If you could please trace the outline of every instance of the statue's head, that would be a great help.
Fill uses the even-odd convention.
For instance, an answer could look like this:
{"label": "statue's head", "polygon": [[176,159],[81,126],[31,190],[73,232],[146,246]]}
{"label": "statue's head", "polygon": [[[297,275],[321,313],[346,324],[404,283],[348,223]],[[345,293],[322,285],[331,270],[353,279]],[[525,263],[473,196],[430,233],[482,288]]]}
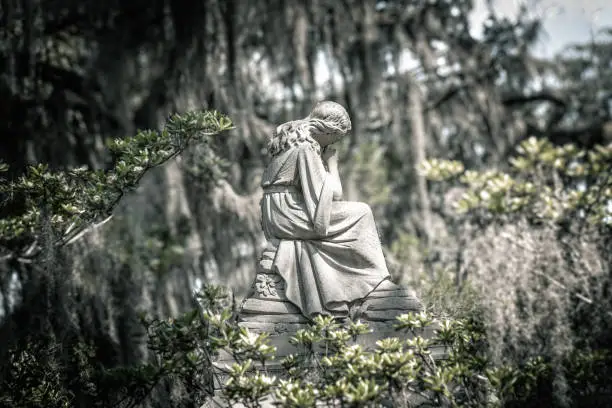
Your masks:
{"label": "statue's head", "polygon": [[310,114],[306,119],[309,122],[310,134],[322,147],[335,143],[350,131],[352,126],[350,118],[347,112],[343,106],[333,101],[323,101],[316,104]]}
{"label": "statue's head", "polygon": [[268,145],[268,151],[273,156],[277,155],[295,145],[304,142],[312,144],[314,149],[319,152],[320,148],[336,142],[346,135],[351,128],[351,122],[348,113],[340,104],[330,101],[323,101],[316,104],[309,116],[303,119],[287,122],[278,126]]}

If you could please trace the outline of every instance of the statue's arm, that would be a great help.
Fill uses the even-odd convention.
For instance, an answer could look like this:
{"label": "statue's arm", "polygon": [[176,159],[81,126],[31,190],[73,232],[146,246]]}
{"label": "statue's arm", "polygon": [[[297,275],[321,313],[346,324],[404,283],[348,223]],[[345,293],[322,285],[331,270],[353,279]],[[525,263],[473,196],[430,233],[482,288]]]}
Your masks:
{"label": "statue's arm", "polygon": [[343,196],[343,190],[342,185],[339,174],[338,167],[338,158],[336,149],[328,148],[324,150],[320,158],[325,162],[329,180],[333,193],[333,200],[336,201],[342,200]]}
{"label": "statue's arm", "polygon": [[308,215],[313,224],[315,232],[325,236],[330,224],[331,211],[333,198],[335,192],[336,186],[331,173],[325,167],[322,160],[313,149],[306,145],[298,148],[297,165],[303,195]]}
{"label": "statue's arm", "polygon": [[328,164],[330,179],[331,184],[332,182],[333,188],[332,186],[333,192],[333,200],[338,201],[343,199],[343,190],[342,185],[339,174],[337,160],[329,161]]}

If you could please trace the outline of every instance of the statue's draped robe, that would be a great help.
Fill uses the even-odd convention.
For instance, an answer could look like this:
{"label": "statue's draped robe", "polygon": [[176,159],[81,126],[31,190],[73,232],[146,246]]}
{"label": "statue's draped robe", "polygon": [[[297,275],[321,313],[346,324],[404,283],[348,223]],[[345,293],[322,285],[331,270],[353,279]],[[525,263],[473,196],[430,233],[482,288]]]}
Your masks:
{"label": "statue's draped robe", "polygon": [[261,203],[263,229],[267,239],[279,242],[273,266],[286,282],[286,298],[301,309],[304,316],[313,317],[318,313],[340,315],[348,314],[348,303],[364,298],[389,276],[371,209],[367,204],[357,202],[333,201],[332,177],[326,170],[320,156],[310,143],[304,142],[274,157],[263,175],[262,184],[265,193]]}

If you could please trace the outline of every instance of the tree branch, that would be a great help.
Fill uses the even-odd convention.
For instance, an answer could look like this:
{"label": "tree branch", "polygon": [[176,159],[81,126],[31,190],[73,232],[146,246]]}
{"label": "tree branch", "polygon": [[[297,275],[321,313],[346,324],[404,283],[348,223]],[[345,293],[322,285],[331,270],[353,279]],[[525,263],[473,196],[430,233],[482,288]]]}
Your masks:
{"label": "tree branch", "polygon": [[550,102],[564,109],[567,107],[567,103],[559,96],[550,91],[544,91],[529,95],[523,95],[517,94],[509,95],[502,97],[502,101],[503,105],[508,107],[517,105],[521,105],[533,102]]}

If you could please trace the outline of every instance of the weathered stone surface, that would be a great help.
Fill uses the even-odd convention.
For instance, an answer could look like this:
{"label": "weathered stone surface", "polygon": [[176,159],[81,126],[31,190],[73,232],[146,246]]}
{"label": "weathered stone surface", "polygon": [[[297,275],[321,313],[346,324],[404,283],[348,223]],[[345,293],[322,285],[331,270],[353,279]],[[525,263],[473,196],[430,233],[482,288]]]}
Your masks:
{"label": "weathered stone surface", "polygon": [[263,322],[245,321],[238,324],[243,327],[245,327],[254,332],[267,332],[273,334],[290,333],[294,333],[298,330],[307,328],[309,324],[303,323],[269,323]]}
{"label": "weathered stone surface", "polygon": [[301,314],[252,314],[244,313],[239,315],[238,322],[250,322],[273,323],[306,323],[310,321],[300,313]]}
{"label": "weathered stone surface", "polygon": [[[222,407],[241,408],[245,408],[248,406],[241,403],[233,402],[230,406],[226,400],[219,395],[216,395],[209,401],[199,408],[217,408]],[[268,395],[262,399],[258,401],[258,407],[263,408],[276,408],[279,406],[276,398],[272,395]]]}
{"label": "weathered stone surface", "polygon": [[266,301],[276,301],[283,302],[287,301],[284,291],[280,290],[277,290],[275,294],[266,294],[255,291],[249,295],[249,299],[251,298]]}
{"label": "weathered stone surface", "polygon": [[381,311],[377,310],[366,310],[363,314],[364,318],[368,320],[378,321],[382,321],[395,320],[397,316],[411,312],[403,309],[390,309],[388,310]]}
{"label": "weathered stone surface", "polygon": [[382,282],[376,287],[375,291],[385,291],[401,289],[401,287],[390,280],[386,280]]}
{"label": "weathered stone surface", "polygon": [[271,301],[253,298],[249,298],[242,304],[242,313],[254,313],[277,314],[300,314],[300,310],[295,305],[288,301]]}
{"label": "weathered stone surface", "polygon": [[[431,339],[434,335],[434,327],[429,327],[416,331],[416,333],[395,330],[390,322],[373,322],[370,327],[377,327],[377,329],[365,334],[357,336],[357,340],[352,340],[347,344],[359,344],[366,350],[371,351],[377,348],[376,342],[385,338],[394,337],[406,340],[412,338],[416,335]],[[291,344],[289,340],[293,336],[293,332],[273,335],[269,336],[269,345],[276,347],[275,359],[270,361],[266,362],[265,371],[270,375],[283,375],[284,371],[281,364],[282,359],[291,354],[299,354],[304,351],[301,348]],[[234,361],[232,356],[225,351],[221,351],[214,362],[214,366],[217,368],[220,375],[219,379],[223,379],[223,374],[226,370],[225,366],[230,366]],[[432,357],[436,360],[446,358],[447,349],[443,346],[433,344],[429,349]],[[320,345],[314,349],[316,353],[325,353],[325,349]],[[255,367],[259,368],[263,368],[259,363],[255,362]],[[217,384],[217,387],[221,387],[222,381]]]}
{"label": "weathered stone surface", "polygon": [[282,277],[277,274],[267,273],[258,273],[254,282],[252,286],[253,292],[257,294],[260,297],[266,298],[267,297],[279,297],[285,300],[285,283],[282,278]]}
{"label": "weathered stone surface", "polygon": [[[286,375],[281,363],[283,358],[291,354],[298,354],[304,351],[289,342],[296,330],[309,326],[304,323],[287,323],[283,324],[275,323],[265,323],[259,322],[243,322],[238,324],[251,328],[255,331],[261,330],[270,332],[269,344],[276,347],[275,359],[266,362],[265,371],[268,375],[281,376]],[[393,321],[375,321],[366,322],[371,330],[368,334],[358,335],[355,341],[350,340],[348,344],[359,344],[367,350],[375,350],[377,340],[392,337],[397,337],[401,339],[409,339],[416,335],[431,339],[434,335],[434,327],[427,327],[415,332],[399,331],[395,330]],[[234,363],[232,356],[223,350],[217,357],[214,363],[217,373],[215,377],[215,389],[221,389],[226,379],[227,367]],[[442,346],[434,345],[429,348],[433,360],[444,359],[447,355],[447,350]],[[266,407],[276,406],[273,399],[266,399],[261,406]],[[268,329],[273,327],[276,331],[283,326],[288,330],[279,334]],[[324,353],[324,348],[315,348],[315,353]],[[260,370],[265,368],[255,361],[255,367]],[[276,315],[272,317],[287,317],[293,315]],[[221,406],[228,406],[221,403]],[[223,401],[218,398],[218,402]]]}
{"label": "weathered stone surface", "polygon": [[[386,338],[393,337],[397,337],[403,339],[408,339],[412,338],[416,335],[427,338],[431,338],[435,335],[433,327],[429,327],[419,330],[415,333],[404,331],[398,331],[394,329],[392,324],[386,322],[386,326],[362,335],[357,336],[356,340],[352,340],[347,344],[360,344],[367,350],[374,350],[376,347],[376,341]],[[266,367],[271,369],[282,360],[282,358],[290,354],[300,353],[302,350],[289,342],[290,338],[294,335],[294,332],[288,332],[269,336],[269,344],[277,348],[275,355],[275,360],[266,363]],[[233,358],[226,351],[222,351],[216,360],[217,365],[226,363]],[[431,349],[436,351],[435,358],[441,358],[443,355],[444,348],[435,346]],[[325,350],[321,347],[317,352],[322,352]]]}
{"label": "weathered stone surface", "polygon": [[422,305],[418,299],[411,297],[397,297],[394,296],[390,297],[376,297],[369,299],[364,302],[364,309],[367,310],[381,311],[386,310],[399,309],[409,311],[418,311],[422,310]]}
{"label": "weathered stone surface", "polygon": [[262,260],[267,259],[274,259],[277,249],[278,243],[274,243],[268,240],[268,244],[262,253],[262,257],[261,258]]}
{"label": "weathered stone surface", "polygon": [[375,333],[385,333],[389,332],[391,337],[400,337],[401,333],[395,330],[394,325],[397,322],[393,320],[377,321],[370,321],[361,319],[362,322],[367,324],[371,331]]}
{"label": "weathered stone surface", "polygon": [[260,262],[259,263],[259,270],[264,273],[266,272],[270,272],[272,267],[273,259],[274,258],[262,258]]}
{"label": "weathered stone surface", "polygon": [[417,299],[417,298],[413,290],[406,288],[398,288],[400,289],[388,290],[376,290],[369,294],[367,298],[395,297],[403,297]]}

